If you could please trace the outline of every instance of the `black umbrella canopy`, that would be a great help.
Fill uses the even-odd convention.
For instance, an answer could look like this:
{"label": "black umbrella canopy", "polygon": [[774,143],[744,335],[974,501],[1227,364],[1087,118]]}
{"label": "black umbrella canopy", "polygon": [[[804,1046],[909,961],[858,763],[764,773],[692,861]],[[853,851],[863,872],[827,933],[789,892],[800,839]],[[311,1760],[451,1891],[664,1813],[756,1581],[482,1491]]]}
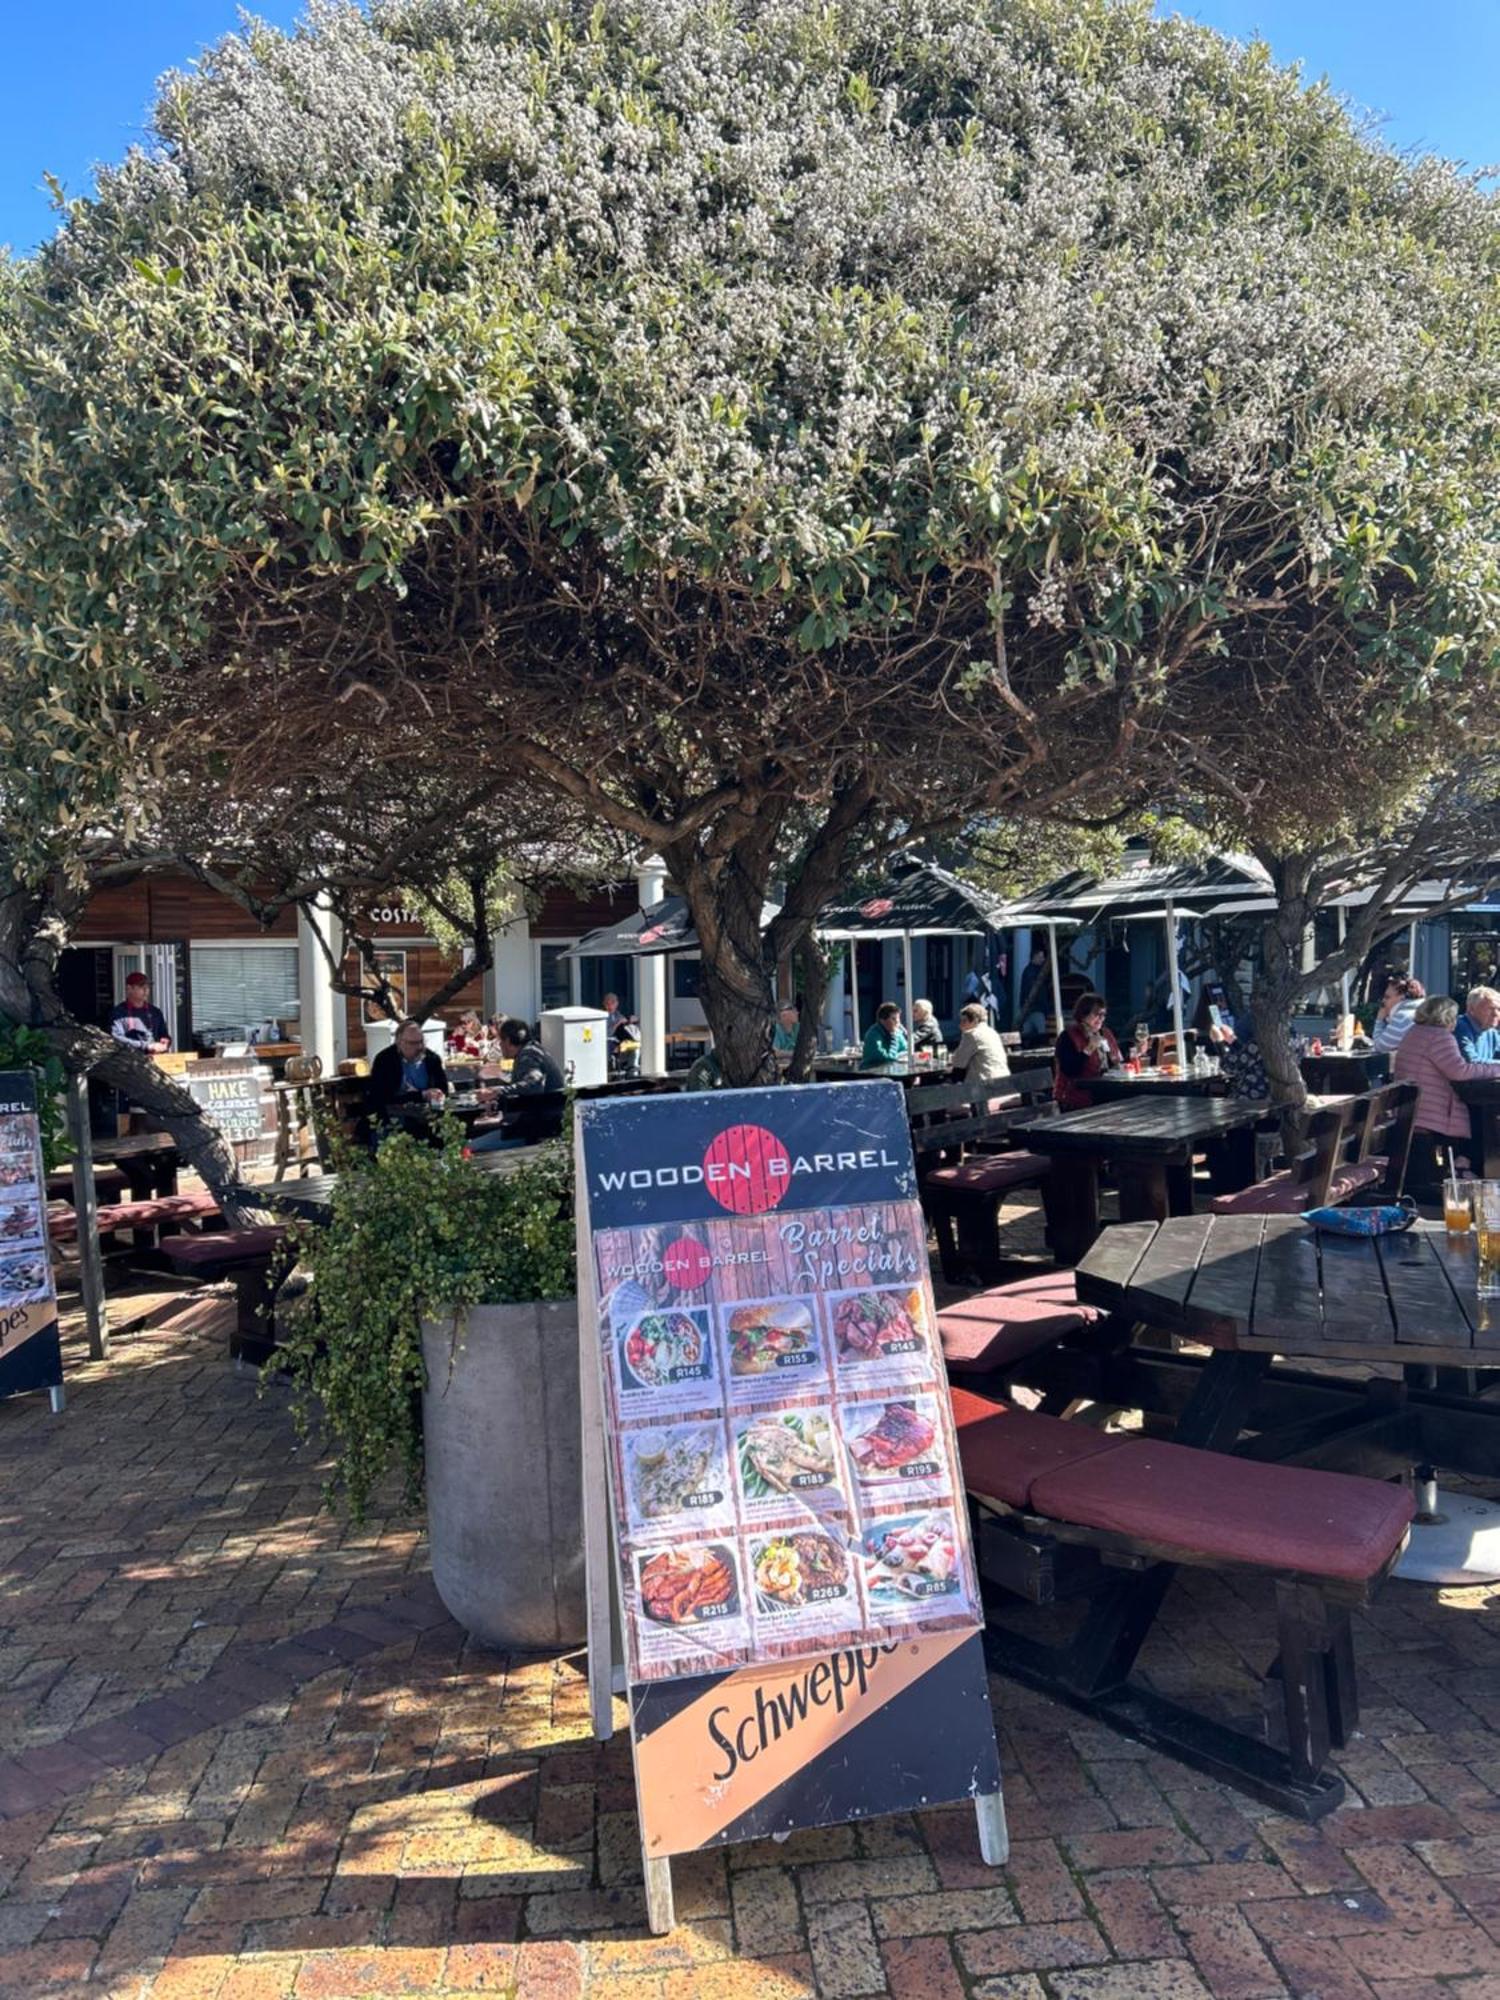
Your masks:
{"label": "black umbrella canopy", "polygon": [[646,956],[698,949],[698,940],[683,898],[669,896],[647,910],[641,910],[586,935],[561,955],[568,957]]}
{"label": "black umbrella canopy", "polygon": [[891,878],[877,889],[828,904],[819,913],[816,929],[824,936],[893,936],[902,934],[979,935],[1001,926],[1006,920],[1002,902],[936,864],[905,855],[895,865]]}
{"label": "black umbrella canopy", "polygon": [[1006,907],[1005,921],[1013,924],[1048,918],[1087,924],[1103,916],[1162,915],[1167,902],[1184,917],[1245,903],[1265,906],[1273,891],[1269,876],[1252,857],[1230,853],[1210,855],[1196,860],[1155,860],[1147,847],[1128,849],[1118,869],[1101,876],[1075,870]]}

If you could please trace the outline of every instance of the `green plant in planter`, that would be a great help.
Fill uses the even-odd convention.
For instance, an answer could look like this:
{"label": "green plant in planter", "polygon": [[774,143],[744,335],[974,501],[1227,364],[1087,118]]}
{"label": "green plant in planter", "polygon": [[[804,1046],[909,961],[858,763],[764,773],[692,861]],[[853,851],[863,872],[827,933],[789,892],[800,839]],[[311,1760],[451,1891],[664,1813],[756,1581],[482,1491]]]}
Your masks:
{"label": "green plant in planter", "polygon": [[385,1140],[372,1160],[359,1155],[343,1160],[328,1223],[295,1227],[292,1248],[311,1278],[277,1358],[298,1384],[293,1411],[303,1436],[318,1425],[334,1444],[338,1463],[329,1493],[362,1521],[371,1493],[394,1463],[402,1467],[408,1506],[420,1498],[423,1472],[420,1394],[425,1382],[421,1334],[423,1320],[459,1318],[472,1306],[565,1298],[576,1293],[572,1147],[564,1138],[508,1176],[486,1171],[463,1157],[461,1125],[445,1118],[437,1148],[400,1133]]}
{"label": "green plant in planter", "polygon": [[64,1065],[43,1033],[0,1015],[0,1070],[30,1070],[35,1077],[40,1131],[46,1172],[51,1172],[71,1157],[73,1149],[66,1135],[66,1119],[62,1096],[67,1081]]}

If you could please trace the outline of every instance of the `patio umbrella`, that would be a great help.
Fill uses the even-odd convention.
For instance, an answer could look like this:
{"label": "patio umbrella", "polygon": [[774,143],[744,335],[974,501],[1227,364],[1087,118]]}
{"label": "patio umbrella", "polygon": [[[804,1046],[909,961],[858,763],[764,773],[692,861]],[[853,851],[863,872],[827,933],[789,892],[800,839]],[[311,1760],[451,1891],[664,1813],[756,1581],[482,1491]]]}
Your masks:
{"label": "patio umbrella", "polygon": [[[890,880],[876,890],[829,903],[820,912],[815,926],[820,937],[830,941],[899,940],[902,946],[904,980],[908,1011],[914,998],[911,944],[913,937],[983,936],[1004,926],[1002,902],[963,878],[910,852],[897,857]],[[853,981],[855,1039],[859,1035],[857,979]]]}
{"label": "patio umbrella", "polygon": [[[1264,907],[1271,888],[1270,876],[1252,857],[1233,853],[1215,854],[1193,861],[1157,861],[1147,846],[1129,847],[1118,869],[1104,876],[1075,870],[1009,907],[1008,921],[1022,924],[1050,920],[1095,924],[1106,919],[1131,920],[1160,919],[1165,928],[1174,1040],[1179,1064],[1185,1067],[1185,1042],[1176,931],[1178,916],[1223,914],[1230,910]],[[1052,952],[1056,987],[1055,933]]]}
{"label": "patio umbrella", "polygon": [[606,957],[661,954],[698,949],[698,941],[684,899],[670,896],[647,911],[640,910],[596,930],[569,946],[560,956],[568,958]]}

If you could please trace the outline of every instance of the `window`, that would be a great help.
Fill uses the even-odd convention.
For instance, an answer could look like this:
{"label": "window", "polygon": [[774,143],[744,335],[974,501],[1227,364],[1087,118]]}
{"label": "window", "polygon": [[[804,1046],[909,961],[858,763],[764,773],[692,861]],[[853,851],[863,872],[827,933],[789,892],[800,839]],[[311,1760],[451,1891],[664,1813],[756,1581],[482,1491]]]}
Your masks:
{"label": "window", "polygon": [[673,973],[673,998],[683,1001],[699,1000],[701,987],[701,958],[694,956],[675,956],[672,961]]}
{"label": "window", "polygon": [[194,1031],[235,1041],[249,1029],[274,1020],[297,1020],[299,996],[298,953],[296,945],[212,946],[192,945],[189,952]]}
{"label": "window", "polygon": [[[401,949],[381,948],[373,952],[374,970],[388,988],[399,1015],[404,1017],[407,1007],[407,953]],[[367,998],[363,1003],[363,1018],[366,1025],[389,1021],[390,1015],[373,1000]],[[360,976],[369,979],[369,972],[362,966]]]}
{"label": "window", "polygon": [[950,938],[929,938],[926,943],[926,963],[927,997],[931,1003],[935,1017],[941,1021],[952,1019],[955,1013],[953,990],[953,944]]}
{"label": "window", "polygon": [[636,1009],[635,961],[631,956],[614,956],[579,960],[581,1005],[600,1007],[606,993],[613,992],[618,998],[625,1013],[632,1016]]}
{"label": "window", "polygon": [[572,1004],[572,962],[561,955],[569,948],[566,940],[555,943],[543,943],[538,946],[539,962],[539,991],[541,1012]]}

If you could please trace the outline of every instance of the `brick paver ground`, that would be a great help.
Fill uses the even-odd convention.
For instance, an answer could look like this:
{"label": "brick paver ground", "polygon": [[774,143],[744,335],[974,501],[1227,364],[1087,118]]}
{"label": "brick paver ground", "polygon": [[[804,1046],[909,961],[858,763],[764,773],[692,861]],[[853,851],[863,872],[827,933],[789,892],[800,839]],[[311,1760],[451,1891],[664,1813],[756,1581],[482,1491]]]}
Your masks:
{"label": "brick paver ground", "polygon": [[[69,1345],[69,1410],[55,1419],[40,1397],[0,1405],[0,2000],[66,1995],[159,2000],[337,2000],[356,1995],[507,1995],[524,2000],[698,2000],[815,1995],[831,2000],[1263,2000],[1500,2000],[1500,1592],[1391,1586],[1358,1632],[1366,1729],[1342,1761],[1353,1802],[1316,1830],[1296,1825],[1009,1684],[995,1683],[1013,1853],[1001,1874],[981,1865],[968,1812],[945,1810],[692,1858],[676,1865],[678,1931],[654,1940],[644,1928],[627,1746],[590,1739],[581,1659],[503,1658],[470,1646],[432,1598],[418,1526],[390,1518],[357,1533],[318,1507],[323,1467],[294,1439],[281,1386],[263,1396],[225,1361],[227,1306],[214,1294],[174,1303],[92,1367]],[[1147,1662],[1159,1681],[1248,1703],[1247,1661],[1263,1667],[1269,1631],[1262,1597],[1200,1573],[1175,1592]]]}

